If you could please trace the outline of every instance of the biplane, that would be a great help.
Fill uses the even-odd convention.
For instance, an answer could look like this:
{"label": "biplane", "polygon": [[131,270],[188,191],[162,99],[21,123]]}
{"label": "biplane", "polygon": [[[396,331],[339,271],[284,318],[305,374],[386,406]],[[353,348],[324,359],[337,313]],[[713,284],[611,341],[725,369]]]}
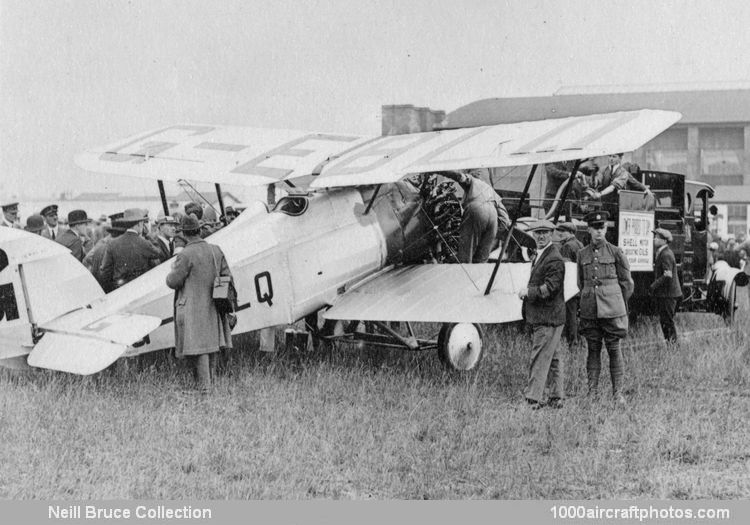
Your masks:
{"label": "biplane", "polygon": [[[223,249],[235,278],[238,300],[236,334],[305,320],[316,331],[318,314],[330,323],[364,319],[379,328],[367,341],[413,350],[435,349],[449,368],[473,370],[483,355],[481,324],[517,322],[522,318],[517,290],[529,280],[529,262],[509,262],[500,251],[495,264],[424,264],[438,229],[423,210],[420,188],[404,179],[410,175],[462,169],[532,166],[526,185],[527,191],[537,165],[633,151],[681,119],[679,112],[644,110],[381,137],[220,126],[178,125],[154,130],[78,155],[76,164],[89,171],[157,180],[163,193],[163,181],[200,181],[215,184],[220,197],[222,185],[283,185],[288,191],[267,213],[241,216],[208,238]],[[104,369],[118,359],[174,346],[173,293],[165,284],[170,260],[106,295],[91,276],[57,244],[24,232],[2,228],[0,258],[0,364],[26,365],[88,375]],[[416,322],[442,323],[438,341],[417,340],[410,325]],[[569,263],[565,288],[566,299],[576,294],[575,266]],[[392,321],[402,322],[406,333],[392,327]],[[334,337],[320,330],[314,336]]]}

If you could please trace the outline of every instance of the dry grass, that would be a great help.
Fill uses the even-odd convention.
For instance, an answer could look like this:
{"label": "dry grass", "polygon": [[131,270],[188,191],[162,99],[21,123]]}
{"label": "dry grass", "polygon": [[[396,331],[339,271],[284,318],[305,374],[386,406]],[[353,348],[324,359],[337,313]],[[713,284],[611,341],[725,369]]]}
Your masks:
{"label": "dry grass", "polygon": [[[628,408],[617,411],[606,398],[593,404],[584,397],[584,352],[568,353],[568,403],[563,410],[528,411],[519,395],[525,380],[529,339],[513,328],[489,328],[490,347],[479,372],[458,377],[444,372],[434,354],[340,348],[333,355],[252,352],[253,338],[241,341],[246,350],[229,355],[213,395],[204,397],[183,392],[190,387],[188,371],[161,355],[88,378],[43,371],[28,373],[0,371],[0,498],[78,499],[97,498],[179,499],[372,498],[380,499],[517,498],[748,498],[750,494],[750,438],[747,415],[750,410],[750,351],[742,327],[748,324],[745,309],[735,329],[715,340],[691,340],[678,349],[626,350]],[[716,317],[680,314],[678,329],[719,325]],[[650,319],[633,328],[637,337],[658,337],[656,323]]]}

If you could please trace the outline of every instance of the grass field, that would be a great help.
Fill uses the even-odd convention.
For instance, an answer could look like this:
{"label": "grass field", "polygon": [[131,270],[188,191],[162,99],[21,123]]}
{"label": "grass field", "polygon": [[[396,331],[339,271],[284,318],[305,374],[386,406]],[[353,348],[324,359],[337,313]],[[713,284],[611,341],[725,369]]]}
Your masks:
{"label": "grass field", "polygon": [[[0,498],[49,499],[125,498],[130,499],[296,499],[319,498],[363,499],[672,498],[750,498],[750,342],[743,331],[748,325],[747,292],[740,290],[742,310],[734,329],[719,337],[686,341],[678,350],[626,348],[626,409],[615,409],[608,396],[595,403],[585,397],[585,350],[567,352],[569,400],[563,410],[529,411],[520,393],[526,381],[529,338],[515,329],[488,327],[488,350],[478,372],[457,376],[445,372],[434,354],[339,347],[333,354],[252,351],[255,342],[251,336],[225,360],[212,396],[189,394],[191,377],[181,365],[163,356],[144,358],[88,378],[50,372],[0,371]],[[692,314],[678,315],[678,331],[720,326],[718,317]],[[631,330],[637,339],[660,338],[655,320],[644,320]],[[603,390],[609,392],[608,374],[604,374]]]}

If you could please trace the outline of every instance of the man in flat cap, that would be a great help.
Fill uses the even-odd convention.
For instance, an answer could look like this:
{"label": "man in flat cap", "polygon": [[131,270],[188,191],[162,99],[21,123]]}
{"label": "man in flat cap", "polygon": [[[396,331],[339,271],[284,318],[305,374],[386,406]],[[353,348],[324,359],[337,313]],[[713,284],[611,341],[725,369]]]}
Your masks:
{"label": "man in flat cap", "polygon": [[648,289],[655,300],[662,330],[665,340],[670,343],[677,343],[677,336],[674,318],[678,299],[682,297],[682,293],[677,273],[675,256],[669,246],[672,239],[671,233],[663,228],[654,229],[654,247],[656,251],[654,266],[655,279]]}
{"label": "man in flat cap", "polygon": [[0,221],[0,226],[1,226],[19,229],[24,229],[19,222],[18,209],[18,202],[8,202],[1,205],[0,206],[2,210],[2,217]]}
{"label": "man in flat cap", "polygon": [[91,221],[84,210],[74,210],[68,213],[68,229],[64,230],[56,239],[57,242],[70,249],[73,256],[82,261],[91,247],[91,242],[87,234],[88,225]]}
{"label": "man in flat cap", "polygon": [[160,253],[159,262],[163,262],[171,258],[174,254],[174,240],[176,233],[176,229],[179,224],[172,216],[163,216],[156,221],[157,230],[150,240]]}
{"label": "man in flat cap", "polygon": [[52,240],[56,240],[65,228],[60,226],[58,220],[58,205],[52,204],[45,207],[40,211],[40,215],[44,217],[46,224],[45,228],[42,231],[42,236]]}
{"label": "man in flat cap", "polygon": [[126,230],[122,235],[110,241],[103,257],[99,271],[104,290],[108,292],[122,286],[140,276],[158,263],[160,255],[159,251],[147,240],[143,237],[145,220],[147,222],[147,215],[144,210],[135,208],[125,210],[120,222]]}
{"label": "man in flat cap", "polygon": [[500,197],[492,187],[480,179],[481,170],[469,170],[465,173],[453,171],[442,171],[436,173],[458,183],[464,191],[464,197],[462,202],[463,214],[459,232],[459,241],[457,258],[459,263],[484,263],[488,260],[498,234],[498,229],[507,231],[511,223],[506,209]]}
{"label": "man in flat cap", "polygon": [[[583,247],[583,245],[575,236],[577,229],[574,223],[570,222],[563,222],[558,224],[556,230],[560,247],[559,248],[560,253],[564,260],[570,262],[577,263],[578,258],[578,254]],[[566,319],[563,331],[563,336],[571,347],[579,342],[578,323],[579,295],[575,295],[566,302]]]}
{"label": "man in flat cap", "polygon": [[532,328],[532,349],[529,376],[525,393],[526,400],[533,410],[543,406],[542,399],[545,385],[549,377],[550,388],[548,405],[555,408],[562,408],[564,396],[564,361],[561,355],[560,340],[565,320],[564,282],[565,270],[564,261],[557,248],[551,241],[554,224],[546,220],[539,220],[527,230],[533,235],[537,248],[537,252],[533,260],[528,286],[520,290],[518,295],[523,301],[523,317]]}
{"label": "man in flat cap", "polygon": [[588,388],[590,397],[598,395],[602,345],[603,341],[609,354],[610,371],[614,401],[622,406],[626,403],[623,393],[623,361],[619,341],[627,335],[628,327],[627,303],[633,291],[633,281],[630,274],[629,263],[620,249],[606,241],[608,213],[604,211],[594,211],[585,216],[592,242],[579,252],[577,265],[578,271],[578,286],[581,291],[580,304],[580,333],[586,338],[588,347],[587,368]]}

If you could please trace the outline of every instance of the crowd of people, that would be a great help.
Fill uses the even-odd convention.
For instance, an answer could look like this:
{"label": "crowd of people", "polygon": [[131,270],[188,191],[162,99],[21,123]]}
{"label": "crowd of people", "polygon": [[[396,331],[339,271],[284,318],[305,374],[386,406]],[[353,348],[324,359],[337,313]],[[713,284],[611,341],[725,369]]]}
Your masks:
{"label": "crowd of people", "polygon": [[2,203],[2,226],[22,229],[54,241],[70,249],[72,255],[88,269],[106,292],[117,289],[165,261],[174,258],[171,271],[166,278],[166,285],[175,290],[174,310],[176,350],[177,357],[186,357],[193,365],[196,382],[200,391],[206,392],[211,388],[214,356],[221,348],[231,348],[231,329],[234,318],[231,312],[219,313],[213,303],[212,290],[216,276],[232,277],[227,262],[220,248],[203,240],[225,225],[233,221],[238,215],[232,207],[226,207],[224,220],[218,221],[216,211],[211,207],[203,208],[199,203],[191,202],[186,205],[182,214],[161,215],[152,224],[146,210],[137,208],[126,209],[122,212],[92,220],[85,210],[77,209],[68,213],[63,225],[59,219],[57,205],[51,204],[26,219],[26,227],[21,226],[17,202]]}

